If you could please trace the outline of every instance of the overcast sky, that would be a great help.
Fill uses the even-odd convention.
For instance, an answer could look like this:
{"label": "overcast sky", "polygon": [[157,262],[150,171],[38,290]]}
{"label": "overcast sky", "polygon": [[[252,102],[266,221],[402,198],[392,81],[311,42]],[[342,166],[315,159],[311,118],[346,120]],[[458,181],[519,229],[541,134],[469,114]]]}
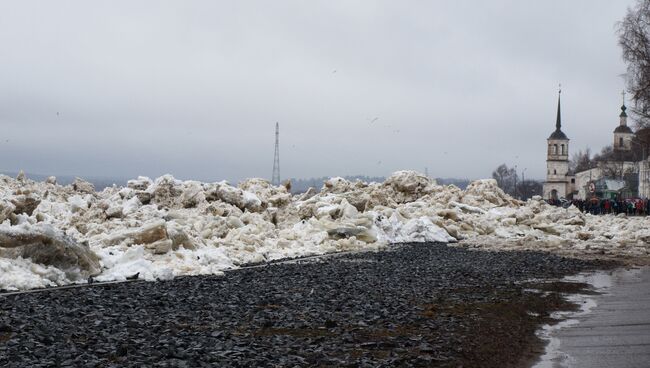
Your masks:
{"label": "overcast sky", "polygon": [[282,178],[364,174],[383,177],[398,169],[429,170],[431,177],[488,177],[501,162],[527,169],[525,177],[544,178],[546,139],[554,129],[558,83],[562,83],[563,130],[571,139],[571,151],[590,146],[594,152],[612,141],[612,131],[617,125],[625,67],[615,33],[615,22],[620,21],[633,0],[533,1],[167,1],[0,1],[0,170],[48,174],[119,177],[153,176],[170,173],[180,178],[213,181],[272,176],[275,121],[280,123],[280,157]]}

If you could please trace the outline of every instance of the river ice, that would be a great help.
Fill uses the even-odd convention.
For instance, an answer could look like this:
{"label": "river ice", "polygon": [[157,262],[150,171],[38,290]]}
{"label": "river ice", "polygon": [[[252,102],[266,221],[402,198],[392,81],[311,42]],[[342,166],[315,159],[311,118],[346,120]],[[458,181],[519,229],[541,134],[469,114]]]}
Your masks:
{"label": "river ice", "polygon": [[235,186],[226,182],[208,183],[178,180],[167,174],[154,180],[142,177],[129,181],[126,187],[112,187],[96,192],[90,183],[79,180],[68,186],[57,185],[54,177],[42,182],[0,176],[0,289],[16,290],[86,282],[89,277],[101,281],[121,280],[134,275],[147,280],[166,279],[181,275],[215,274],[246,264],[350,250],[381,250],[397,242],[443,242],[492,249],[536,249],[565,254],[601,254],[648,259],[650,235],[650,221],[643,217],[594,216],[581,213],[573,207],[566,209],[549,206],[539,196],[524,202],[509,197],[491,179],[474,181],[464,191],[454,186],[441,186],[415,171],[397,171],[382,183],[351,182],[341,178],[328,179],[321,189],[293,196],[284,186],[272,186],[264,179],[248,179]]}

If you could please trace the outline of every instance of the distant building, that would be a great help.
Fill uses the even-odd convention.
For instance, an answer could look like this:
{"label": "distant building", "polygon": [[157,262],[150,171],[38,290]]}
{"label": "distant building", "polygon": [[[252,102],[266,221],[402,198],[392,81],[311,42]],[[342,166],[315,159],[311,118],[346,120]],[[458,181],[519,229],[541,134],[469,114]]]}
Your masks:
{"label": "distant building", "polygon": [[639,182],[638,189],[638,196],[642,198],[650,198],[650,159],[646,159],[639,162],[638,165],[639,172],[638,175]]}
{"label": "distant building", "polygon": [[621,112],[619,116],[619,126],[616,127],[614,131],[614,141],[613,146],[614,150],[619,151],[631,151],[631,144],[634,133],[631,128],[627,124],[627,120],[626,107],[623,101],[623,105],[621,107]]}
{"label": "distant building", "polygon": [[558,101],[556,123],[556,129],[551,134],[547,140],[547,173],[546,180],[543,186],[543,197],[547,199],[554,199],[567,198],[572,195],[574,191],[575,177],[569,171],[569,139],[561,129],[561,103],[560,98],[561,90],[558,93]]}
{"label": "distant building", "polygon": [[643,156],[641,162],[633,151],[635,133],[627,124],[626,107],[624,101],[619,116],[619,123],[613,132],[613,139],[612,152],[604,159],[598,162],[596,167],[574,173],[570,171],[569,160],[569,139],[561,129],[560,95],[558,101],[556,124],[556,128],[547,140],[547,176],[543,188],[543,198],[548,199],[585,199],[593,197],[608,198],[650,197],[650,160]]}

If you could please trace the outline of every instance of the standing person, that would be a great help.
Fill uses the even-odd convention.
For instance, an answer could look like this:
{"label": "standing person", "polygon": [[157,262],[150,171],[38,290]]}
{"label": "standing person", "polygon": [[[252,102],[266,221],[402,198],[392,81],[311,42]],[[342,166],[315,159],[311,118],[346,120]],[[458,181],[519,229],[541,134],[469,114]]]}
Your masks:
{"label": "standing person", "polygon": [[627,212],[628,216],[629,216],[633,215],[634,207],[633,202],[628,199],[626,200]]}

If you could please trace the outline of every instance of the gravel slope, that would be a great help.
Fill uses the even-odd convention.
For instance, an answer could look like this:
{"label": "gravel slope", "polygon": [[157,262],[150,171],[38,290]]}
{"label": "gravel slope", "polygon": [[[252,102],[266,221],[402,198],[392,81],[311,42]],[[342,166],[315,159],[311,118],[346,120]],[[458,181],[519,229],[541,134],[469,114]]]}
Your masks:
{"label": "gravel slope", "polygon": [[[399,245],[390,251],[336,256],[314,261],[272,265],[229,272],[225,276],[186,277],[160,282],[137,282],[15,295],[0,296],[0,367],[97,366],[243,367],[258,366],[368,366],[520,366],[532,358],[541,345],[533,333],[540,323],[548,321],[548,313],[559,308],[570,308],[556,291],[572,291],[584,286],[559,283],[538,285],[523,281],[533,278],[559,277],[588,269],[610,267],[610,263],[569,259],[536,252],[485,252],[434,244]],[[530,292],[535,286],[552,292],[548,293]]]}

